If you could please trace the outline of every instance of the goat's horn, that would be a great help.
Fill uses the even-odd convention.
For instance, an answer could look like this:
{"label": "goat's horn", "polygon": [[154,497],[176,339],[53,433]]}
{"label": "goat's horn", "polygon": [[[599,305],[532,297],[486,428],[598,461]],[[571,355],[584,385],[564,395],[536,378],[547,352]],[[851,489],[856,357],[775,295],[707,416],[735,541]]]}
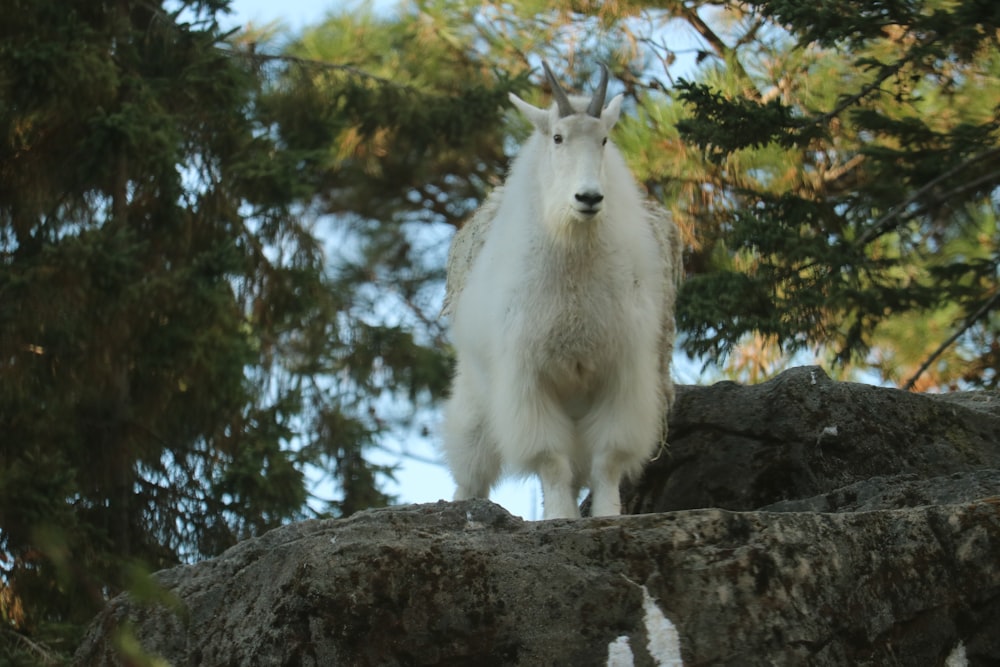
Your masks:
{"label": "goat's horn", "polygon": [[606,94],[609,74],[607,66],[601,63],[601,78],[598,87],[593,96],[587,109],[588,114],[596,118],[600,118],[604,105]]}
{"label": "goat's horn", "polygon": [[542,63],[548,80],[551,86],[553,95],[557,103],[560,117],[565,117],[573,114],[574,112],[567,95],[554,76],[546,61],[543,60]]}

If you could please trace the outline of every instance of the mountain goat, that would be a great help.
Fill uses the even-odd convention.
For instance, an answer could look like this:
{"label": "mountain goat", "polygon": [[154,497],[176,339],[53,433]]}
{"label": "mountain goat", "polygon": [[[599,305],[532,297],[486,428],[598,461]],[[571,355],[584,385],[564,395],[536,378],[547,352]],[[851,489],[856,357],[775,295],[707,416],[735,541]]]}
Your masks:
{"label": "mountain goat", "polygon": [[542,482],[545,519],[579,517],[577,501],[581,487],[590,487],[593,515],[620,515],[619,481],[638,472],[665,436],[667,410],[674,394],[669,368],[674,336],[674,301],[680,266],[680,246],[676,229],[664,210],[646,203],[620,152],[607,136],[619,118],[623,96],[617,96],[604,106],[609,71],[603,65],[600,84],[592,98],[569,97],[543,62],[555,100],[549,109],[540,109],[511,94],[510,101],[534,125],[534,133],[522,147],[505,181],[455,237],[449,255],[444,313],[449,315],[458,362],[451,395],[444,408],[443,442],[445,455],[458,486],[455,499],[486,497],[501,473],[538,474]]}

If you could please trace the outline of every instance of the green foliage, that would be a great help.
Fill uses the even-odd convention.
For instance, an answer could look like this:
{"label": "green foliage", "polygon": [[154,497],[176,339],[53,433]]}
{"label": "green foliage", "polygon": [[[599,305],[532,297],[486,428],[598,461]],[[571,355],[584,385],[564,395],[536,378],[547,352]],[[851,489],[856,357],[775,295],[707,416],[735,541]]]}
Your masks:
{"label": "green foliage", "polygon": [[[703,178],[713,186],[713,206],[696,215],[704,244],[693,259],[725,273],[692,276],[681,296],[681,328],[691,333],[684,348],[718,358],[740,348],[752,335],[791,352],[798,349],[831,350],[840,363],[877,367],[887,378],[915,380],[928,369],[913,355],[889,354],[910,346],[939,358],[934,384],[952,385],[960,380],[994,386],[999,378],[988,368],[995,332],[997,237],[982,227],[1000,181],[996,108],[1000,107],[1000,81],[997,77],[996,7],[978,2],[800,3],[755,2],[754,20],[739,28],[747,35],[787,31],[788,38],[764,41],[737,38],[738,47],[725,55],[728,66],[735,60],[749,64],[738,81],[712,75],[703,82],[681,82],[678,97],[691,116],[678,122],[682,138],[698,146],[711,165]],[[951,313],[954,336],[943,335],[932,345],[908,335],[887,336],[895,321],[934,317],[936,312]],[[974,239],[979,260],[972,265],[952,252]],[[908,359],[909,369],[887,366],[888,359]],[[968,364],[986,371],[978,375],[963,372]],[[728,289],[740,297],[715,298]],[[945,340],[957,347],[945,355]],[[715,252],[724,238],[724,254]]]}
{"label": "green foliage", "polygon": [[814,137],[795,131],[797,124],[794,119],[792,110],[775,99],[765,103],[740,97],[731,100],[721,92],[707,85],[681,79],[677,84],[678,98],[692,106],[692,116],[681,120],[677,124],[677,129],[690,141],[704,151],[710,160],[719,164],[730,153],[747,148],[761,148],[773,142],[786,147],[806,142]]}
{"label": "green foliage", "polygon": [[749,3],[780,24],[788,27],[795,33],[801,36],[804,42],[816,42],[826,46],[834,46],[841,40],[862,43],[866,40],[879,37],[882,30],[891,25],[910,24],[919,14],[923,3],[912,0],[877,0],[873,1],[837,0],[826,2],[804,3],[793,0],[765,0]]}
{"label": "green foliage", "polygon": [[[0,36],[0,417],[0,590],[5,631],[0,648],[10,660],[26,662],[70,652],[81,628],[108,596],[126,588],[139,595],[156,591],[146,578],[130,576],[135,564],[154,569],[218,553],[241,539],[306,515],[344,515],[393,500],[381,488],[394,468],[371,462],[369,452],[392,423],[382,415],[386,396],[425,406],[445,391],[451,363],[439,333],[376,317],[387,285],[403,308],[426,306],[428,281],[441,277],[441,264],[423,260],[411,234],[414,225],[455,223],[467,214],[503,165],[501,111],[508,91],[525,86],[524,76],[501,74],[474,56],[458,62],[448,50],[427,51],[407,68],[383,60],[395,45],[429,40],[419,15],[381,21],[355,13],[333,18],[320,39],[307,33],[282,55],[256,53],[248,35],[226,40],[214,18],[229,2],[152,3],[10,2]],[[317,230],[319,215],[338,214],[350,237],[346,248],[325,246]],[[367,52],[353,39],[328,39],[368,23]],[[147,660],[126,632],[121,649],[134,660]],[[312,497],[310,477],[323,479],[332,492]]]}
{"label": "green foliage", "polygon": [[[213,554],[283,522],[317,514],[338,516],[392,501],[382,488],[395,469],[371,456],[387,439],[417,434],[447,387],[452,359],[438,312],[448,239],[502,176],[526,129],[505,101],[510,91],[545,104],[539,59],[548,58],[571,89],[587,90],[600,60],[614,72],[612,94],[626,93],[626,112],[614,135],[642,184],[674,213],[688,247],[678,315],[683,348],[746,378],[761,378],[800,349],[888,380],[920,387],[997,386],[1000,253],[995,204],[999,182],[1000,8],[981,0],[700,3],[486,3],[450,0],[405,1],[390,15],[363,5],[335,13],[280,47],[265,33],[222,34],[214,18],[229,2],[111,3],[5,0],[0,35],[0,449],[0,655],[22,665],[66,656],[84,624],[107,596],[125,588],[158,599],[151,579],[133,574]],[[137,662],[152,661],[125,631],[121,650]],[[309,484],[319,476],[331,491],[318,499]]]}
{"label": "green foliage", "polygon": [[[378,19],[368,8],[330,15],[323,24],[309,29],[290,46],[280,66],[269,71],[272,82],[261,102],[262,113],[276,128],[284,145],[299,151],[314,151],[315,159],[303,164],[301,177],[321,187],[325,212],[347,213],[382,223],[392,219],[396,225],[415,214],[426,220],[427,208],[456,225],[484,193],[485,182],[502,164],[500,116],[508,92],[525,86],[523,77],[510,77],[472,54],[458,51],[428,28],[427,22],[438,18],[417,14]],[[457,197],[444,199],[442,192],[454,193]]]}
{"label": "green foliage", "polygon": [[292,205],[314,192],[298,183],[292,170],[304,157],[263,130],[268,121],[250,114],[259,95],[257,74],[226,47],[213,15],[227,3],[192,3],[184,21],[154,4],[12,3],[0,36],[0,431],[0,580],[6,629],[2,651],[30,663],[34,644],[65,652],[106,597],[131,585],[130,562],[157,568],[217,553],[240,539],[307,514],[305,470],[319,466],[342,478],[350,500],[329,510],[347,512],[389,501],[377,488],[381,467],[369,465],[361,453],[375,434],[324,394],[308,370],[316,356],[344,357],[337,286],[326,271],[322,249]]}

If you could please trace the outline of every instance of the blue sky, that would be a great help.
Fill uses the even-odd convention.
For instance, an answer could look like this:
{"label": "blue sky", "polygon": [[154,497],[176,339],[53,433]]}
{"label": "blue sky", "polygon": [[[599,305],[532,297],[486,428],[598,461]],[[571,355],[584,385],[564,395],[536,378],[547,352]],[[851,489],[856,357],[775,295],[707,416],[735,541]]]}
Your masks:
{"label": "blue sky", "polygon": [[[278,19],[288,28],[296,31],[306,26],[318,23],[329,11],[366,4],[364,0],[354,0],[343,2],[332,0],[233,0],[230,6],[233,12],[220,23],[224,25],[245,25],[248,21],[260,26]],[[391,7],[396,4],[396,0],[374,0],[371,4],[377,7]]]}
{"label": "blue sky", "polygon": [[232,13],[223,21],[227,23],[231,22],[235,25],[243,25],[249,22],[259,25],[276,20],[280,20],[293,30],[299,29],[306,25],[318,22],[330,8],[343,5],[345,3],[325,2],[314,0],[234,0],[231,4]]}

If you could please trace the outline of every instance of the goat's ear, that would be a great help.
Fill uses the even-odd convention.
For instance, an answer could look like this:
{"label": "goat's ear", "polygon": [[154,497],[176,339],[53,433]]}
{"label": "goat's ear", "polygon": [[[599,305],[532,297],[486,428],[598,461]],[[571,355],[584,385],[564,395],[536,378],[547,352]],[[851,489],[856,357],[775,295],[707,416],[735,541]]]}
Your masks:
{"label": "goat's ear", "polygon": [[509,99],[514,105],[524,116],[528,118],[535,127],[544,132],[548,132],[549,120],[550,116],[549,111],[538,108],[526,102],[513,93],[509,93]]}
{"label": "goat's ear", "polygon": [[619,118],[624,95],[620,94],[612,99],[601,113],[601,120],[607,132],[615,125]]}

